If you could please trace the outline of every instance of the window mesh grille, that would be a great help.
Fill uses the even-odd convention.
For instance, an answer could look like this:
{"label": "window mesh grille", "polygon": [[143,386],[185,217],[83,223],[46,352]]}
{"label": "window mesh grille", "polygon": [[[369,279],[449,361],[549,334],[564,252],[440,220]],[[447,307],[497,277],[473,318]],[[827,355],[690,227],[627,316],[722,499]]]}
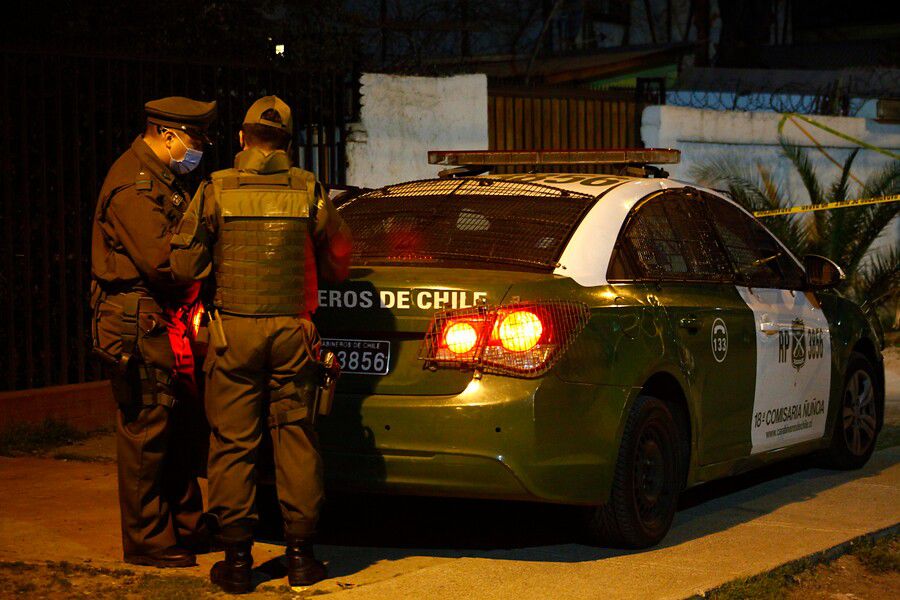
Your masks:
{"label": "window mesh grille", "polygon": [[802,289],[803,285],[803,271],[776,241],[774,237],[760,224],[735,206],[719,200],[709,199],[708,202],[715,225],[737,271],[745,284],[756,287]]}
{"label": "window mesh grille", "polygon": [[663,194],[650,200],[639,208],[628,224],[624,237],[617,246],[611,265],[610,279],[698,280],[709,281],[729,281],[732,277],[730,265],[706,215],[705,209],[699,197],[670,194]]}
{"label": "window mesh grille", "polygon": [[433,180],[405,183],[378,189],[348,200],[338,209],[354,235],[353,261],[358,265],[385,263],[460,264],[481,262],[541,269],[553,268],[573,230],[594,201],[592,196],[541,185],[484,178],[462,178]]}

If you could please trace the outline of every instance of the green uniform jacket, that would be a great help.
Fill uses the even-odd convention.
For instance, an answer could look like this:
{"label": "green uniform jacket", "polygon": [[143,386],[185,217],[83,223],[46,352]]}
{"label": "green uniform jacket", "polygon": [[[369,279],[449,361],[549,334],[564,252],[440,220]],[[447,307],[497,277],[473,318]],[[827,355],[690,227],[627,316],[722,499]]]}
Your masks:
{"label": "green uniform jacket", "polygon": [[92,233],[92,276],[104,291],[111,294],[143,289],[165,300],[178,300],[195,288],[190,283],[174,281],[169,262],[170,249],[169,240],[184,211],[187,195],[169,168],[162,163],[140,136],[139,136],[111,167],[101,189],[94,218]]}

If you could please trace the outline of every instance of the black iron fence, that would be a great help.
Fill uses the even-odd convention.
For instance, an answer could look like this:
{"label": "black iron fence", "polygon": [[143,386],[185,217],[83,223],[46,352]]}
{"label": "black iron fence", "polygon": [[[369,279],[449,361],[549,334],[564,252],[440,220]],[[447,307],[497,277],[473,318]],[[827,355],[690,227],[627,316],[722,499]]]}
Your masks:
{"label": "black iron fence", "polygon": [[89,354],[89,313],[87,304],[90,274],[89,258],[91,222],[98,192],[107,169],[143,128],[143,102],[172,94],[219,101],[216,144],[203,163],[206,171],[229,166],[237,147],[237,130],[248,106],[259,96],[276,93],[292,106],[295,113],[297,163],[313,171],[326,183],[344,183],[344,124],[356,114],[358,81],[351,73],[319,74],[294,73],[279,68],[138,60],[119,58],[45,55],[0,50],[0,176],[2,251],[0,266],[0,367],[0,389],[10,390],[87,381],[100,375]]}

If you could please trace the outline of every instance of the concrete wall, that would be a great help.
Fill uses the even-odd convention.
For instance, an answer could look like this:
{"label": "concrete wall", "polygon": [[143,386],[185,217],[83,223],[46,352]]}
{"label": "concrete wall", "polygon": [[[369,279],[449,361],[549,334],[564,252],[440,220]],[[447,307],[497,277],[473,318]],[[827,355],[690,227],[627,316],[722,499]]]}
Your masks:
{"label": "concrete wall", "polygon": [[[682,163],[667,168],[673,178],[691,181],[691,167],[713,158],[729,155],[752,166],[759,163],[771,169],[781,183],[785,194],[800,204],[809,202],[808,195],[791,163],[781,155],[778,143],[778,124],[782,116],[777,113],[722,111],[671,106],[655,106],[645,109],[642,118],[641,136],[647,147],[673,147],[682,151]],[[815,120],[838,131],[876,146],[900,152],[900,125],[883,124],[865,118],[813,116]],[[840,170],[818,151],[797,127],[789,122],[784,125],[785,137],[792,143],[810,148],[809,155],[825,189],[840,175]],[[841,164],[855,145],[801,121],[802,126]],[[870,150],[862,150],[856,158],[852,173],[862,181],[886,166],[893,159]],[[892,229],[895,240],[900,236],[900,221],[895,220]],[[851,196],[855,197],[859,186],[851,185]]]}
{"label": "concrete wall", "polygon": [[377,187],[396,182],[434,177],[442,167],[427,165],[427,151],[439,149],[488,149],[487,78],[483,75],[466,75],[442,78],[396,76],[380,74],[364,74],[361,79],[361,122],[352,126],[347,142],[347,184],[366,187]]}
{"label": "concrete wall", "polygon": [[109,380],[94,382],[32,389],[0,393],[0,431],[18,423],[39,424],[48,418],[66,422],[76,429],[86,432],[113,427],[116,417],[116,405]]}

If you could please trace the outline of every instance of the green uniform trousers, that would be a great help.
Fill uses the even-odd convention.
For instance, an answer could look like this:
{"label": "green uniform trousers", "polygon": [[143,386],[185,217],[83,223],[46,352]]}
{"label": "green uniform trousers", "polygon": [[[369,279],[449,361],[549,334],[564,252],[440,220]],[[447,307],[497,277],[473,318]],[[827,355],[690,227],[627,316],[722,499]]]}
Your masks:
{"label": "green uniform trousers", "polygon": [[179,331],[179,325],[155,306],[149,310],[141,309],[137,324],[125,324],[115,296],[99,305],[96,314],[96,334],[98,346],[115,357],[122,351],[122,332],[130,327],[132,335],[138,329],[138,338],[134,350],[141,367],[127,376],[115,369],[111,372],[114,394],[118,404],[117,429],[118,486],[124,556],[152,554],[176,545],[194,542],[203,507],[198,478],[202,469],[202,444],[198,444],[198,438],[206,429],[195,383],[191,377],[177,377],[176,360],[171,331]]}
{"label": "green uniform trousers", "polygon": [[312,410],[316,384],[316,367],[313,359],[320,340],[312,322],[305,318],[284,316],[256,317],[223,314],[221,319],[227,342],[227,350],[217,352],[211,347],[206,364],[206,410],[211,429],[208,470],[209,480],[209,513],[218,523],[220,540],[225,543],[249,542],[258,516],[256,505],[256,471],[259,447],[266,428],[271,430],[275,463],[276,488],[287,537],[309,541],[314,535],[323,498],[323,468],[315,433],[307,412]]}

